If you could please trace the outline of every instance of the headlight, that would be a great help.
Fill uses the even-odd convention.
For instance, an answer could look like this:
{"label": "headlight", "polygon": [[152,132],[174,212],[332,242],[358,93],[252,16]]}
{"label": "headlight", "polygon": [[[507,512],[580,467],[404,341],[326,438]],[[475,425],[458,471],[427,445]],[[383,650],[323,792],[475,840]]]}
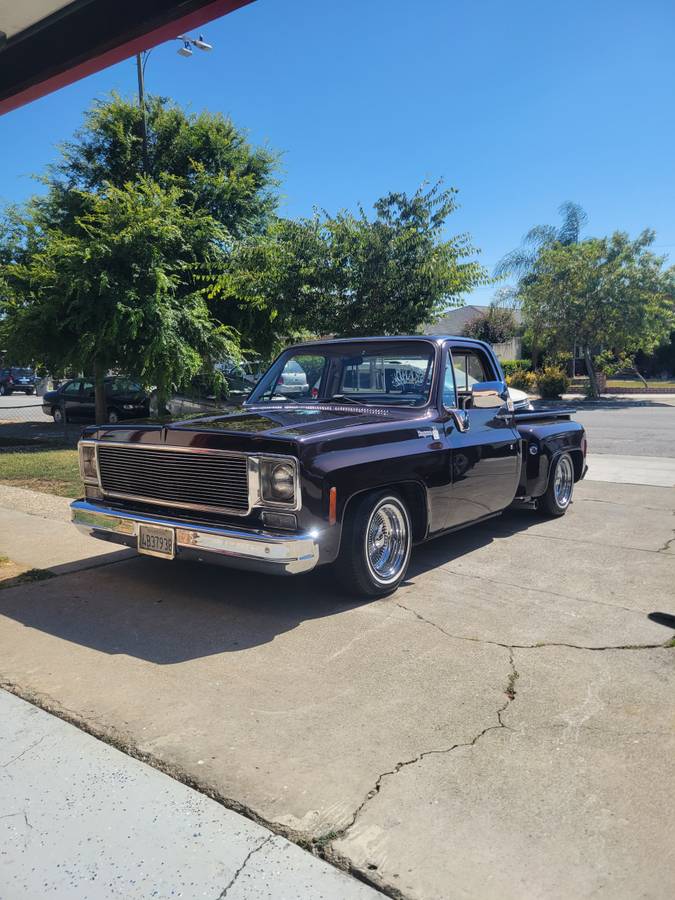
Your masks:
{"label": "headlight", "polygon": [[79,451],[80,473],[83,481],[98,483],[98,479],[96,459],[96,449],[94,444],[81,444],[79,446]]}
{"label": "headlight", "polygon": [[292,506],[295,502],[295,467],[292,463],[261,459],[260,467],[260,480],[261,498],[263,502],[284,503]]}

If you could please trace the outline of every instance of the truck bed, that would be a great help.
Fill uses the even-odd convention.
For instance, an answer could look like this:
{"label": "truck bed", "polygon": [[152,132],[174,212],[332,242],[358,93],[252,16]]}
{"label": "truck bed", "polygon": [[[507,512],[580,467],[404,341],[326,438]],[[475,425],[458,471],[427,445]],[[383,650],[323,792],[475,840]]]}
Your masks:
{"label": "truck bed", "polygon": [[528,411],[517,411],[514,413],[516,424],[527,424],[546,421],[557,420],[570,420],[572,416],[576,413],[576,409],[572,408],[544,408]]}

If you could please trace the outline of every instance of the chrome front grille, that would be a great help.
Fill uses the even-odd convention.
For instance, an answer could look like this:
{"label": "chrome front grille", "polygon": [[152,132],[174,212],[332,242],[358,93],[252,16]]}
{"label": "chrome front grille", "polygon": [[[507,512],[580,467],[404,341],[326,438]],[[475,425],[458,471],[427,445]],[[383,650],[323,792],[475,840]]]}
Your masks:
{"label": "chrome front grille", "polygon": [[248,466],[247,456],[222,451],[192,450],[123,445],[107,445],[97,444],[98,469],[102,489],[108,496],[140,500],[165,506],[216,512],[230,512],[242,515],[249,511]]}

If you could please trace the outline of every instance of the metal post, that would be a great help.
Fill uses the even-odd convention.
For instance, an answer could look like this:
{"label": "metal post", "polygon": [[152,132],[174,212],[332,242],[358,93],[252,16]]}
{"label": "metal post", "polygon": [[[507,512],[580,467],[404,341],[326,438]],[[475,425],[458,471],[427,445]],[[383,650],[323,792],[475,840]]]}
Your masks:
{"label": "metal post", "polygon": [[139,106],[141,110],[142,143],[143,163],[143,171],[147,174],[148,168],[148,150],[147,127],[147,113],[145,99],[143,53],[138,53],[136,57],[138,84]]}

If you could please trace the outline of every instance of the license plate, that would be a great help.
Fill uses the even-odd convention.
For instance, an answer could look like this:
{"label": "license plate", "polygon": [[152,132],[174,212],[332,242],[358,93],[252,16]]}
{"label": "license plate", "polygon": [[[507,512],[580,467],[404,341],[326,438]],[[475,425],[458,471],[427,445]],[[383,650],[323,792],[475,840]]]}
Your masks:
{"label": "license plate", "polygon": [[138,552],[144,554],[150,555],[167,559],[173,559],[175,555],[175,534],[172,528],[162,526],[146,525],[139,525],[138,542]]}

